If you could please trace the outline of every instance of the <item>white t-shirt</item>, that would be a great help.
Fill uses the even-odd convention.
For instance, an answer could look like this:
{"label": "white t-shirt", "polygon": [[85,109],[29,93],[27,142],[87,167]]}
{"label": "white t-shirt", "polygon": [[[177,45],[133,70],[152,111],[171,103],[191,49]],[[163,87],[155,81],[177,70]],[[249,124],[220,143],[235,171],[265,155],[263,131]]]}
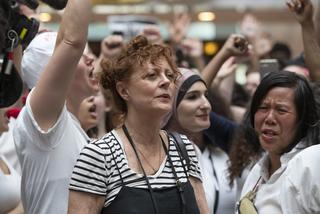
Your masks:
{"label": "white t-shirt", "polygon": [[9,129],[7,132],[3,132],[0,137],[0,154],[6,157],[7,160],[14,169],[21,175],[21,169],[17,153],[16,152],[16,151],[13,138],[13,131],[16,121],[16,119],[12,117],[11,117],[8,125]]}
{"label": "white t-shirt", "polygon": [[281,166],[269,177],[268,171],[269,161],[267,154],[264,154],[260,160],[253,168],[250,172],[246,180],[242,190],[240,199],[245,196],[248,192],[253,190],[255,185],[257,184],[257,189],[256,196],[254,200],[255,207],[257,208],[259,214],[282,214],[283,212],[281,202],[281,189],[286,179],[286,172],[288,164],[296,154],[297,154],[301,151],[302,143],[300,143],[289,152],[284,154],[280,158]]}
{"label": "white t-shirt", "polygon": [[26,213],[34,214],[67,213],[68,199],[68,187],[72,171],[77,158],[81,150],[90,139],[82,129],[76,118],[64,107],[57,121],[52,128],[47,131],[43,131],[38,125],[33,116],[29,101],[31,94],[29,94],[26,105],[22,110],[17,120],[16,126],[14,130],[14,139],[18,156],[22,170],[21,193],[23,205]]}
{"label": "white t-shirt", "polygon": [[[224,151],[217,147],[210,150],[207,147],[202,153],[199,148],[194,144],[195,148],[199,161],[203,180],[203,184],[208,205],[211,213],[213,213],[217,195],[216,194],[216,190],[218,190],[218,203],[217,214],[228,214],[234,213],[236,200],[236,184],[234,183],[232,189],[229,184],[228,173],[228,161],[229,159],[227,155]],[[215,171],[216,177],[214,174]]]}
{"label": "white t-shirt", "polygon": [[17,173],[6,159],[5,157],[0,155],[0,159],[4,161],[4,162],[7,166],[10,172],[10,174],[4,174],[0,168],[0,213],[5,213],[15,208],[19,205],[20,199],[20,175]]}
{"label": "white t-shirt", "polygon": [[285,178],[284,180],[284,184],[282,187],[280,195],[283,213],[290,214],[288,213],[311,214],[320,213],[320,170],[319,166],[320,162],[320,145],[316,145],[307,148],[302,151],[293,158],[289,163],[287,169],[284,173]]}

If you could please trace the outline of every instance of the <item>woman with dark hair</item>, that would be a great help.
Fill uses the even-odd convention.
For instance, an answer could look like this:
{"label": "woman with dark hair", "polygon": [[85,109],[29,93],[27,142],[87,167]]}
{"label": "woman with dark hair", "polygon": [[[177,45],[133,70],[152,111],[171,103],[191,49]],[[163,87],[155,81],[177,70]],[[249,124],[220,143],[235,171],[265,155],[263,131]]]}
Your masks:
{"label": "woman with dark hair", "polygon": [[110,89],[114,98],[116,108],[123,113],[123,121],[121,125],[105,135],[101,139],[91,143],[84,147],[76,164],[71,178],[69,204],[69,213],[140,213],[173,214],[184,213],[188,214],[209,213],[202,185],[198,161],[192,145],[188,139],[182,136],[190,161],[187,167],[177,149],[175,140],[168,135],[161,127],[165,117],[171,111],[175,86],[175,81],[179,74],[178,70],[172,59],[171,51],[167,47],[156,44],[150,44],[144,36],[138,36],[131,41],[118,57],[112,60],[106,60],[102,62],[101,86],[106,89]]}
{"label": "woman with dark hair", "polygon": [[228,158],[227,154],[228,146],[228,139],[232,137],[232,133],[237,125],[219,115],[211,112],[212,107],[208,99],[208,91],[206,85],[200,75],[192,70],[180,68],[181,75],[177,80],[177,89],[174,100],[172,114],[166,125],[166,129],[172,132],[178,132],[187,136],[193,144],[202,170],[203,184],[205,188],[205,193],[210,213],[234,213],[234,208],[236,200],[235,195],[235,188],[229,186],[227,176]]}
{"label": "woman with dark hair", "polygon": [[[319,143],[319,117],[313,92],[306,79],[303,77],[291,72],[282,71],[280,72],[273,72],[263,78],[254,95],[252,101],[248,114],[248,120],[247,129],[255,132],[258,138],[259,145],[265,152],[258,162],[252,169],[249,174],[242,190],[242,196],[238,207],[239,213],[247,213],[251,210],[260,213],[295,213],[295,210],[285,210],[284,201],[287,200],[280,197],[286,194],[285,189],[288,184],[287,180],[290,173],[294,170],[294,174],[299,174],[308,169],[302,168],[299,169],[291,165],[295,161],[295,157],[298,153],[311,146]],[[310,198],[316,197],[311,191]],[[296,178],[290,177],[294,183]],[[306,183],[311,182],[306,179]],[[310,171],[311,174],[316,171]],[[248,159],[253,158],[249,156]]]}
{"label": "woman with dark hair", "polygon": [[[172,132],[177,132],[186,135],[194,145],[200,164],[202,170],[203,184],[205,188],[205,193],[210,212],[215,214],[224,213],[222,214],[234,213],[234,208],[236,200],[235,195],[235,188],[232,188],[228,185],[227,174],[229,142],[237,125],[229,120],[211,111],[212,107],[208,99],[208,91],[207,86],[211,85],[220,67],[226,59],[232,56],[243,55],[247,53],[248,48],[248,44],[245,38],[240,35],[231,35],[217,55],[215,56],[201,73],[202,76],[198,73],[188,69],[180,68],[181,75],[176,82],[176,90],[172,109],[172,113],[166,122],[166,129]],[[217,101],[213,100],[214,105]]]}

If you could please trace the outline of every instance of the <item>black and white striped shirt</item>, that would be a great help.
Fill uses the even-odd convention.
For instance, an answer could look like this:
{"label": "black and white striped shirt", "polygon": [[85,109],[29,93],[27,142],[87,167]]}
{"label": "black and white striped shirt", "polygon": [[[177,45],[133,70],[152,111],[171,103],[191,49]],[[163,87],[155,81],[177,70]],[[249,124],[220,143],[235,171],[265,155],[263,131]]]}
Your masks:
{"label": "black and white striped shirt", "polygon": [[[72,190],[81,191],[95,194],[105,196],[105,206],[108,206],[115,198],[121,189],[122,185],[130,187],[141,188],[147,189],[148,187],[143,175],[135,172],[129,168],[127,160],[122,143],[116,132],[113,130],[99,140],[92,142],[84,147],[74,168],[69,188]],[[151,187],[155,189],[157,188],[172,187],[176,185],[176,180],[173,173],[171,165],[167,157],[166,158],[155,175],[148,175],[149,180]],[[187,182],[187,178],[178,152],[172,137],[170,137],[168,152],[169,154],[180,182]],[[186,136],[182,135],[182,139],[186,146],[190,161],[189,168],[187,171],[188,176],[192,176],[201,179],[199,164],[193,146]],[[119,169],[121,173],[121,177],[119,174]],[[123,181],[120,181],[122,176]]]}

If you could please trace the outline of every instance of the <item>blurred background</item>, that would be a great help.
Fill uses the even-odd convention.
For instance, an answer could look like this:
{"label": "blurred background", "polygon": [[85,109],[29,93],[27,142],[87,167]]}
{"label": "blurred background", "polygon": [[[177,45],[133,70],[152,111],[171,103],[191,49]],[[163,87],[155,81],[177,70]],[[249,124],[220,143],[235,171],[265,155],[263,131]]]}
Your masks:
{"label": "blurred background", "polygon": [[[219,49],[227,37],[232,33],[239,33],[243,31],[254,31],[257,25],[274,41],[286,43],[291,49],[293,57],[298,55],[302,49],[301,35],[299,27],[294,18],[287,8],[284,0],[93,0],[94,4],[94,16],[89,31],[89,43],[91,48],[97,56],[99,53],[100,43],[103,38],[115,32],[122,31],[123,34],[129,34],[141,25],[148,23],[156,23],[160,28],[161,34],[164,39],[168,39],[169,34],[168,30],[175,14],[187,13],[192,18],[187,31],[187,36],[199,39],[203,42],[204,55],[211,58]],[[37,10],[37,16],[43,22],[43,27],[56,30],[61,17],[60,18],[61,11],[56,11],[43,4]],[[244,24],[245,17],[249,15],[251,19]],[[254,23],[252,27],[252,18]]]}

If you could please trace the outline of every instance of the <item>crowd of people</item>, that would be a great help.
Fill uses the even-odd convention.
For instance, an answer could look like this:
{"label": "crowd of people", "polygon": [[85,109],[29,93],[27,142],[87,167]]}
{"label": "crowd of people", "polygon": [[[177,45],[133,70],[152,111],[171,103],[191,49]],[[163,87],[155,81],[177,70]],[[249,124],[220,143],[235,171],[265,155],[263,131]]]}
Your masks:
{"label": "crowd of people", "polygon": [[[169,30],[170,36],[169,41],[164,41],[157,26],[147,26],[128,42],[120,35],[109,35],[101,42],[100,55],[95,57],[88,44],[87,37],[91,18],[92,4],[90,0],[67,0],[58,32],[41,29],[28,45],[15,47],[13,64],[25,86],[24,91],[14,105],[0,109],[0,213],[20,214],[63,213],[94,213],[219,214],[320,213],[320,174],[316,167],[320,159],[320,102],[319,95],[320,65],[320,35],[317,17],[320,9],[316,9],[310,0],[287,0],[287,6],[300,25],[304,49],[302,54],[293,59],[287,44],[271,41],[272,34],[258,30],[253,33],[246,30],[248,22],[257,24],[253,15],[247,15],[242,24],[242,34],[233,34],[229,36],[217,54],[207,61],[203,57],[201,41],[185,37],[190,18],[186,13],[175,17]],[[246,82],[242,85],[236,81],[236,72],[242,69],[246,71]],[[5,45],[5,34],[0,33],[1,50]],[[5,15],[5,3],[1,3],[0,15]],[[266,61],[269,67],[262,69]]]}

